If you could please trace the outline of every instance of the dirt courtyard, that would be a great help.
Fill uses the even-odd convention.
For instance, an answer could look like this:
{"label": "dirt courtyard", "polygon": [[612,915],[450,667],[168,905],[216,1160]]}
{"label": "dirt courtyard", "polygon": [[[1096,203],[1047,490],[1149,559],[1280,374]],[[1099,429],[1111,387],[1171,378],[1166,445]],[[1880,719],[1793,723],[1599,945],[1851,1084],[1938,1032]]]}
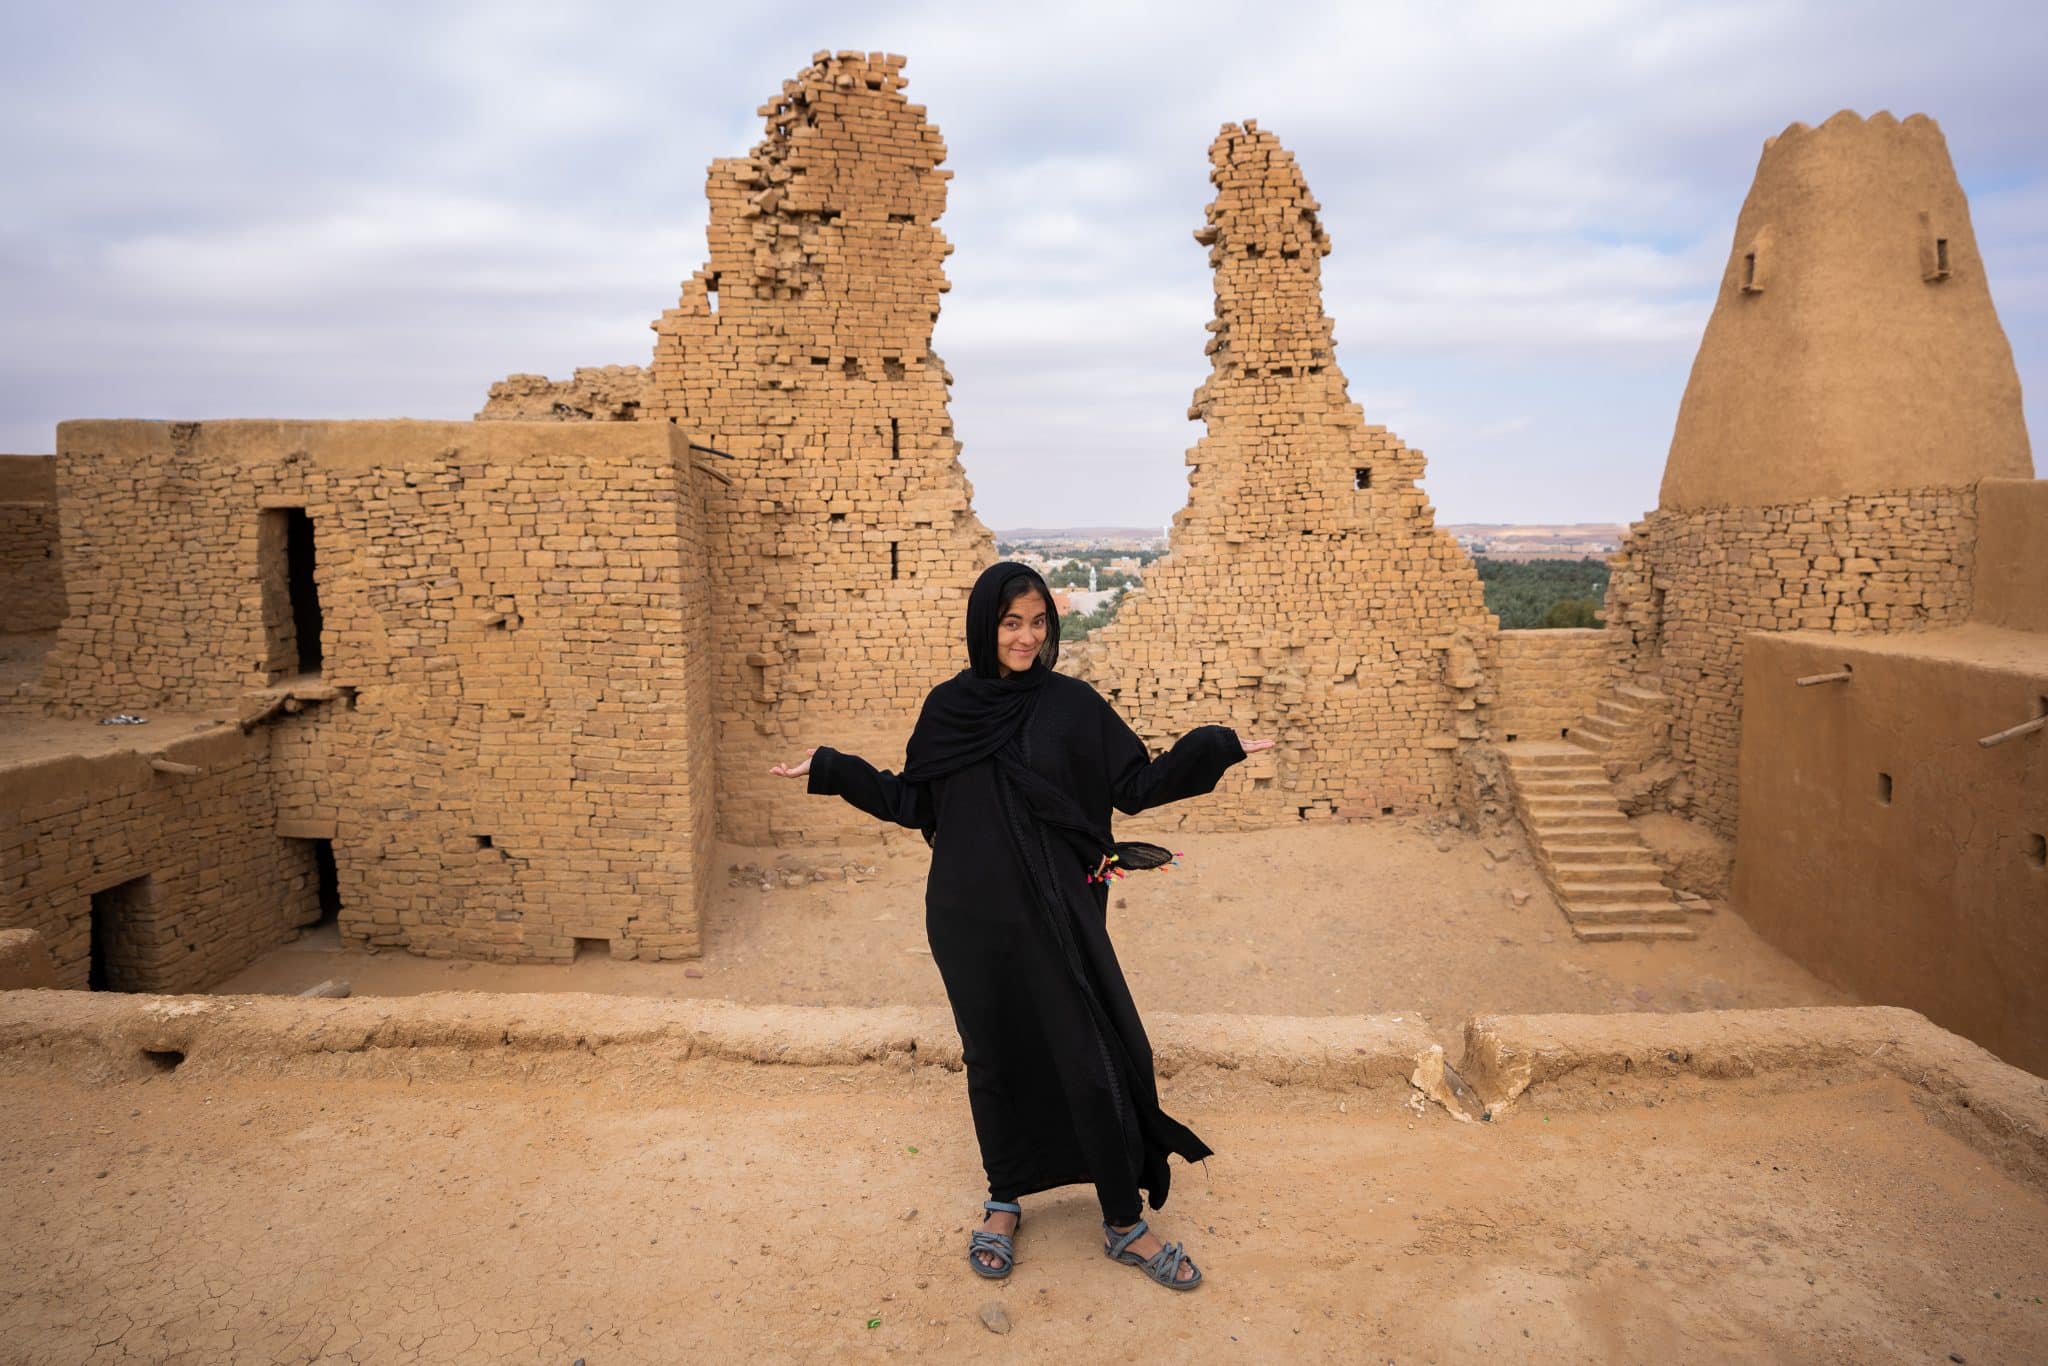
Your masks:
{"label": "dirt courtyard", "polygon": [[[1285,1087],[1205,1068],[1170,1082],[1170,1103],[1219,1149],[1206,1168],[1181,1169],[1160,1229],[1189,1243],[1210,1283],[1177,1297],[1097,1254],[1092,1199],[1078,1189],[1027,1200],[1018,1270],[1005,1286],[975,1281],[961,1251],[980,1182],[960,1074],[931,1067],[764,1067],[705,1059],[654,1083],[206,1078],[173,1073],[102,1086],[45,1073],[9,1076],[0,1120],[0,1322],[10,1362],[640,1362],[932,1358],[1396,1361],[2040,1361],[2048,1352],[2048,1202],[1923,1117],[1920,1097],[1900,1079],[1713,1082],[1679,1076],[1552,1100],[1534,1092],[1496,1124],[1457,1124],[1435,1107],[1413,1114],[1396,1092]],[[979,1317],[992,1302],[1006,1311],[1011,1331],[995,1337]]]}
{"label": "dirt courtyard", "polygon": [[[1133,875],[1112,887],[1111,929],[1135,997],[1143,1010],[1291,1015],[1415,1012],[1449,1034],[1471,1013],[1667,1011],[1851,1003],[1761,940],[1731,912],[1696,915],[1697,941],[1585,944],[1574,939],[1515,831],[1484,839],[1414,821],[1354,825],[1308,825],[1251,833],[1176,833],[1171,846],[1187,854],[1180,869]],[[944,1004],[942,984],[926,947],[922,885],[930,854],[915,835],[845,851],[782,852],[721,846],[722,876],[708,915],[700,964],[613,961],[600,951],[563,966],[525,966],[424,959],[399,951],[343,951],[331,926],[274,952],[215,988],[219,993],[286,993],[339,977],[360,994],[414,994],[434,991],[585,992],[822,1005]]]}

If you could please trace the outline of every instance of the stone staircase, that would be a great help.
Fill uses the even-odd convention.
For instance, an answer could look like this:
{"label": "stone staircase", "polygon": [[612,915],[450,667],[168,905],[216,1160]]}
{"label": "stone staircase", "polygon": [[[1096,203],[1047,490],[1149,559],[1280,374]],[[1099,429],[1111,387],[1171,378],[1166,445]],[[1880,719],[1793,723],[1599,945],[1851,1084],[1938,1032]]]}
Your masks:
{"label": "stone staircase", "polygon": [[1578,742],[1519,741],[1501,745],[1518,815],[1529,837],[1544,879],[1560,903],[1577,938],[1588,940],[1695,939],[1687,914],[1661,880],[1660,870],[1623,814],[1607,778],[1602,755]]}
{"label": "stone staircase", "polygon": [[1663,693],[1636,682],[1612,687],[1598,700],[1594,712],[1569,727],[1569,741],[1597,755],[1607,776],[1613,777],[1625,766],[1640,765],[1663,747],[1669,731],[1668,699]]}

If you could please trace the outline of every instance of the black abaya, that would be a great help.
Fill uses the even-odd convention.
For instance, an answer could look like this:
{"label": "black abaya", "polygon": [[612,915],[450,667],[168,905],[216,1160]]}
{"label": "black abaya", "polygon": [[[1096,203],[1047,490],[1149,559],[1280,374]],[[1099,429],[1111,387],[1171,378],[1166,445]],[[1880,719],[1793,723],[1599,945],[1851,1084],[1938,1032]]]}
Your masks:
{"label": "black abaya", "polygon": [[[813,755],[809,791],[841,797],[871,816],[926,831],[934,846],[927,888],[927,932],[961,1035],[974,1122],[993,1199],[1005,1200],[1067,1184],[1094,1183],[1106,1219],[1124,1225],[1138,1218],[1140,1189],[1158,1209],[1168,1196],[1168,1153],[1196,1162],[1210,1153],[1198,1137],[1159,1108],[1150,1048],[1106,930],[1107,885],[1087,880],[1101,857],[1112,806],[1129,814],[1211,791],[1225,770],[1245,755],[1234,730],[1215,726],[1197,727],[1157,760],[1093,687],[1040,665],[1002,682],[1026,685],[1028,698],[1005,714],[1014,727],[1001,747],[922,781],[877,770],[859,758],[821,746]],[[971,680],[965,674],[934,691],[927,721],[946,690]]]}

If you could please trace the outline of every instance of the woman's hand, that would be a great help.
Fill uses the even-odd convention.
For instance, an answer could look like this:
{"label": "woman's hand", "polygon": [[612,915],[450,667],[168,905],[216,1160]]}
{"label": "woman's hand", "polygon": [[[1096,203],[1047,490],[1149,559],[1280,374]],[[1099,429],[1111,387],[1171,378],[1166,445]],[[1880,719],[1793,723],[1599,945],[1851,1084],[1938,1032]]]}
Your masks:
{"label": "woman's hand", "polygon": [[815,747],[806,751],[806,759],[794,765],[775,765],[770,769],[771,775],[790,778],[804,777],[809,773],[811,765],[811,757],[816,751]]}
{"label": "woman's hand", "polygon": [[1269,739],[1252,739],[1248,740],[1240,736],[1239,740],[1244,753],[1248,756],[1266,749],[1273,747],[1276,741]]}

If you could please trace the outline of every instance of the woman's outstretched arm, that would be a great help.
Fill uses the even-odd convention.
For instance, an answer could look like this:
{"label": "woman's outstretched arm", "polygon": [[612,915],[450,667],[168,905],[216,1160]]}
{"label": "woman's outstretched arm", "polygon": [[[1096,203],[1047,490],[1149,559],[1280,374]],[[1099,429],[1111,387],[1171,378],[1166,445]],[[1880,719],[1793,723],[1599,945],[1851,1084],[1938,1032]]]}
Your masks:
{"label": "woman's outstretched arm", "polygon": [[1241,740],[1234,728],[1204,725],[1188,732],[1169,750],[1154,760],[1140,739],[1105,701],[1104,706],[1104,750],[1114,805],[1127,815],[1212,791],[1226,770],[1246,756],[1272,746],[1272,740]]}
{"label": "woman's outstretched arm", "polygon": [[925,784],[906,782],[891,772],[877,770],[860,758],[823,746],[808,751],[807,759],[795,765],[776,765],[769,771],[777,777],[808,777],[808,791],[813,794],[838,796],[857,809],[880,820],[922,830],[932,827],[929,789]]}

